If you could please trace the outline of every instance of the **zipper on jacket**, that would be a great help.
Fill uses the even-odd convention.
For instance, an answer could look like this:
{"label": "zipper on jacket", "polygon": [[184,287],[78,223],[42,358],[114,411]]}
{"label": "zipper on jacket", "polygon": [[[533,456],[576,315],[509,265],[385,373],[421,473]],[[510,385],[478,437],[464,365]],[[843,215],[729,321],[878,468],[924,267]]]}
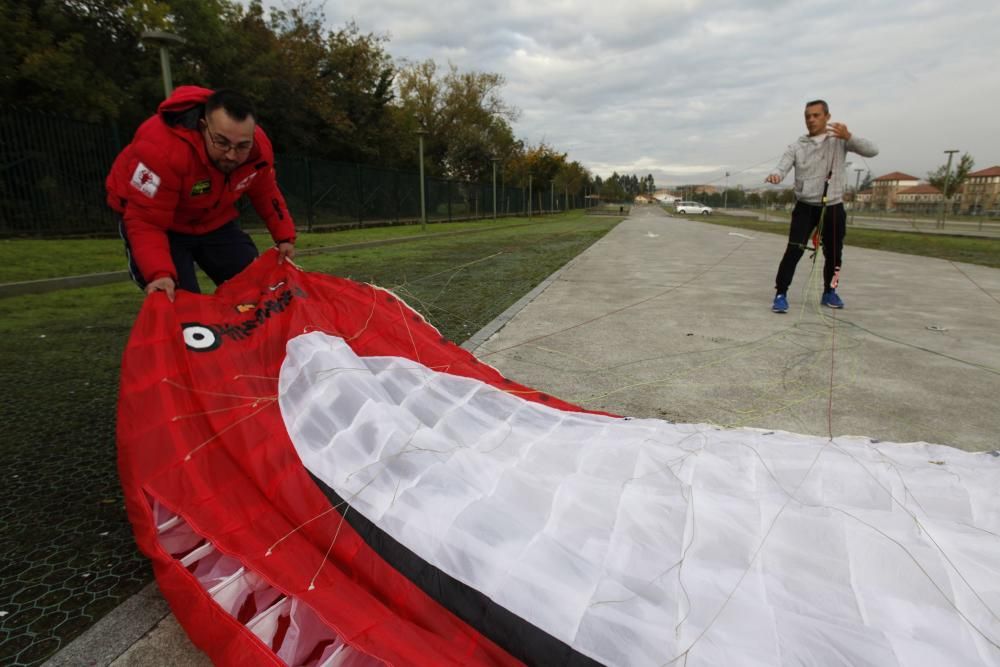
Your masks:
{"label": "zipper on jacket", "polygon": [[[224,182],[222,192],[228,191],[229,183],[229,174],[224,174]],[[216,199],[216,201],[212,208],[214,209],[218,207],[218,206],[221,201],[221,192],[220,197]]]}

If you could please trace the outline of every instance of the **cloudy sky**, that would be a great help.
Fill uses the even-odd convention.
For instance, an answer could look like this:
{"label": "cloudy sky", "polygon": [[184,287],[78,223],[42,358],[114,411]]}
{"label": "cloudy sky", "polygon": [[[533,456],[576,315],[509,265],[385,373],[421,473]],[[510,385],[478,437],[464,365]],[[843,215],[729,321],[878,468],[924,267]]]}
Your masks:
{"label": "cloudy sky", "polygon": [[448,0],[330,0],[321,5],[331,29],[354,19],[363,31],[389,35],[388,51],[397,59],[450,61],[461,69],[502,73],[507,80],[502,97],[522,111],[514,131],[531,144],[544,140],[604,177],[612,171],[654,175],[658,184],[726,182],[757,186],[789,143],[804,132],[802,108],[806,100],[821,97],[830,102],[832,118],[879,145],[880,155],[872,159],[854,158],[854,167],[870,168],[875,176],[898,170],[922,177],[945,161],[945,148],[971,153],[980,169],[1000,162],[1000,1],[838,0],[834,2],[802,0],[651,0],[605,1],[509,0],[503,3],[456,2]]}

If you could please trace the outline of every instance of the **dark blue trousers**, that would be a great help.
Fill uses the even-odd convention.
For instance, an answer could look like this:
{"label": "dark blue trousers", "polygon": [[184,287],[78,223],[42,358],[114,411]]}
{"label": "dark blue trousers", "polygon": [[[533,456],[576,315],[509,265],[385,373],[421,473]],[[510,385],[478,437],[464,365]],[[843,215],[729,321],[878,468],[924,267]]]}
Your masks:
{"label": "dark blue trousers", "polygon": [[823,226],[821,235],[824,258],[824,293],[831,291],[831,282],[836,271],[841,267],[846,227],[846,213],[842,203],[827,206],[824,215],[822,206],[797,202],[792,214],[788,242],[777,273],[775,288],[777,294],[785,294],[791,284],[796,266],[803,254],[811,235],[823,216]]}
{"label": "dark blue trousers", "polygon": [[[201,293],[195,270],[195,265],[201,268],[217,286],[241,272],[258,256],[258,251],[251,237],[240,228],[236,219],[212,231],[201,235],[167,232],[171,255],[178,277],[178,288],[197,293]],[[123,221],[119,219],[119,232],[125,243],[131,277],[143,290],[149,281],[143,277],[134,259]]]}

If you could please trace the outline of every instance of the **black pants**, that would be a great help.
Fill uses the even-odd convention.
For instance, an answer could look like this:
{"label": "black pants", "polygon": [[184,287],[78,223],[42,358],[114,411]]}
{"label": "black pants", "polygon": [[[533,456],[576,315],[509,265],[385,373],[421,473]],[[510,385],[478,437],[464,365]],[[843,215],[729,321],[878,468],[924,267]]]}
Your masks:
{"label": "black pants", "polygon": [[[819,223],[824,207],[798,202],[792,213],[788,243],[777,273],[775,287],[777,293],[785,294],[790,286],[798,262],[803,254],[812,233]],[[846,231],[846,214],[842,203],[828,206],[823,216],[822,239],[822,248],[825,259],[824,268],[824,293],[829,292],[834,274],[841,267],[844,238]]]}
{"label": "black pants", "polygon": [[[196,263],[217,286],[241,272],[258,256],[258,251],[251,237],[240,228],[237,221],[234,220],[206,234],[198,235],[167,232],[171,256],[178,276],[178,288],[197,293],[201,293],[195,270]],[[125,229],[123,221],[119,220],[119,231],[125,243],[130,273],[134,281],[143,289],[149,281],[144,278],[135,262]]]}

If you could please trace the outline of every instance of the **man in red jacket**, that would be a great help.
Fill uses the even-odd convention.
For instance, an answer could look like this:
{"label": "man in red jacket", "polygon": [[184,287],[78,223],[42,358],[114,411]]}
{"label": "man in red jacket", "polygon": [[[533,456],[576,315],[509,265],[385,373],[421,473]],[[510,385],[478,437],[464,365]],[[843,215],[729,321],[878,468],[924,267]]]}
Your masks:
{"label": "man in red jacket", "polygon": [[176,288],[200,292],[195,272],[195,263],[218,285],[239,273],[257,257],[258,251],[251,238],[238,226],[236,202],[245,193],[266,225],[279,251],[279,262],[294,257],[295,227],[276,182],[272,147],[264,131],[256,123],[256,113],[250,100],[232,91],[181,86],[159,106],[158,113],[140,125],[132,141],[116,159],[106,181],[108,205],[121,216],[120,229],[126,245],[132,277],[147,294],[163,290],[172,302]]}

